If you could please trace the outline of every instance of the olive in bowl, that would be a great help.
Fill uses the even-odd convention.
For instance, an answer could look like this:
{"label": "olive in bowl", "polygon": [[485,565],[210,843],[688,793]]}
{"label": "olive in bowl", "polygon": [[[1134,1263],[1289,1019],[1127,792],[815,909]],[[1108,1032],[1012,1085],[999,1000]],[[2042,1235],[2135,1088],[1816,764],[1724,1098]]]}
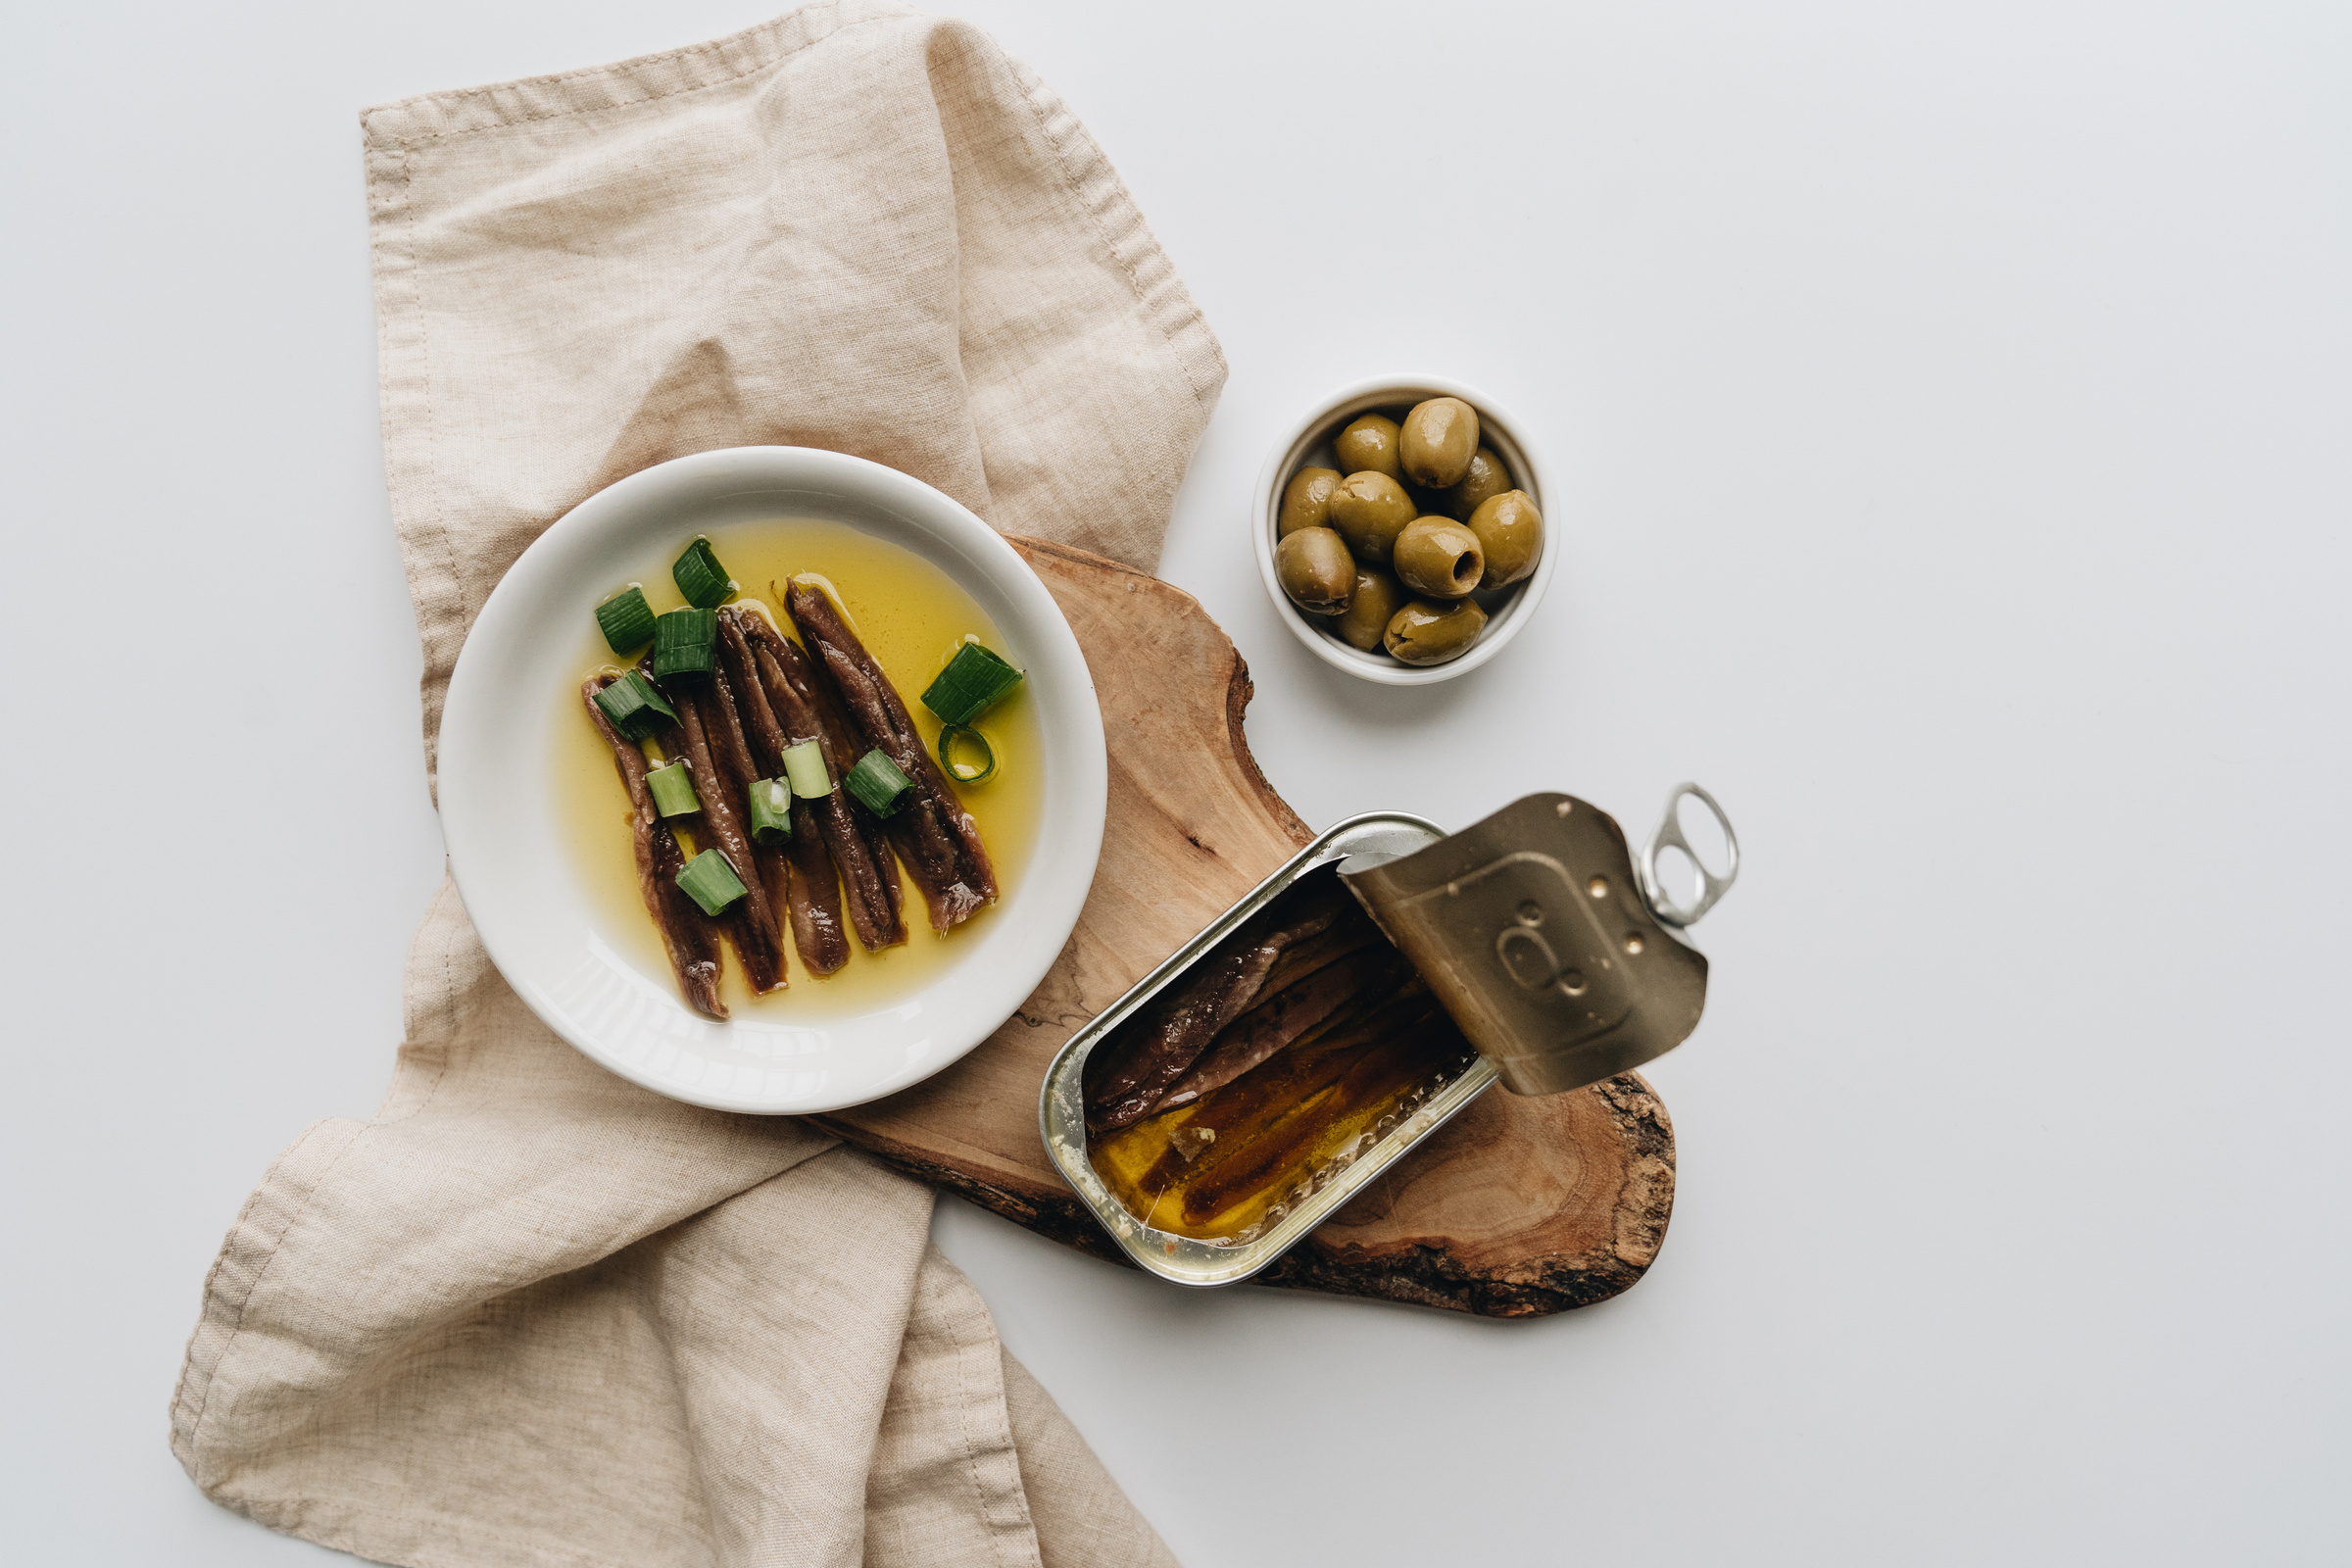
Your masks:
{"label": "olive in bowl", "polygon": [[1358,559],[1385,565],[1390,560],[1393,545],[1399,532],[1417,516],[1417,507],[1396,479],[1374,470],[1351,473],[1329,494],[1330,524]]}
{"label": "olive in bowl", "polygon": [[1367,654],[1380,650],[1390,622],[1409,598],[1394,574],[1358,564],[1352,596],[1348,609],[1329,623],[1331,631],[1351,647]]}
{"label": "olive in bowl", "polygon": [[1308,527],[1283,538],[1277,550],[1277,566],[1285,593],[1298,608],[1313,615],[1333,615],[1348,610],[1356,579],[1356,565],[1340,535],[1327,527]]}
{"label": "olive in bowl", "polygon": [[1482,445],[1474,454],[1463,477],[1445,494],[1445,510],[1457,520],[1467,521],[1485,501],[1512,489],[1511,477],[1507,468],[1490,448]]}
{"label": "olive in bowl", "polygon": [[1341,472],[1328,467],[1308,467],[1298,471],[1285,488],[1278,527],[1279,534],[1285,537],[1302,528],[1328,526],[1330,517],[1330,498],[1342,480]]}
{"label": "olive in bowl", "polygon": [[1416,404],[1399,428],[1399,458],[1405,479],[1425,489],[1448,489],[1464,477],[1479,447],[1479,419],[1476,410],[1459,398],[1442,397]]}
{"label": "olive in bowl", "polygon": [[1488,499],[1472,514],[1467,525],[1483,551],[1485,565],[1479,588],[1487,590],[1498,589],[1522,580],[1534,570],[1543,553],[1544,525],[1532,500],[1522,491],[1513,489]]}
{"label": "olive in bowl", "polygon": [[1356,418],[1340,433],[1334,442],[1340,471],[1348,474],[1364,471],[1378,472],[1394,480],[1400,479],[1402,472],[1400,458],[1400,426],[1396,421],[1375,413]]}
{"label": "olive in bowl", "polygon": [[1487,613],[1470,598],[1447,601],[1416,599],[1408,603],[1393,616],[1384,632],[1384,646],[1393,657],[1409,665],[1432,665],[1456,659],[1475,642],[1488,621]]}
{"label": "olive in bowl", "polygon": [[1433,599],[1459,599],[1479,588],[1487,566],[1479,536],[1463,524],[1440,517],[1422,516],[1409,524],[1396,537],[1391,560],[1396,577],[1412,592]]}

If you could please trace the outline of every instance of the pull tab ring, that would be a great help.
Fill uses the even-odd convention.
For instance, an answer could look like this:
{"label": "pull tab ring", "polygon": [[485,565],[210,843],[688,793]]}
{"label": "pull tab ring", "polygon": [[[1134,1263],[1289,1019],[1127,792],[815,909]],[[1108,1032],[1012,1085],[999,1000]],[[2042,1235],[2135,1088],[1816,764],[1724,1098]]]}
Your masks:
{"label": "pull tab ring", "polygon": [[[1730,890],[1738,875],[1740,856],[1738,841],[1727,814],[1710,794],[1693,782],[1681,783],[1669,794],[1663,819],[1641,855],[1639,868],[1642,894],[1651,912],[1661,923],[1680,928],[1694,924]],[[1719,877],[1712,873],[1687,841],[1679,825],[1678,806],[1685,796],[1697,798],[1710,811],[1724,834],[1729,858],[1725,872]],[[1681,850],[1697,871],[1701,886],[1695,905],[1686,907],[1676,903],[1661,884],[1655,871],[1658,855],[1669,848]]]}

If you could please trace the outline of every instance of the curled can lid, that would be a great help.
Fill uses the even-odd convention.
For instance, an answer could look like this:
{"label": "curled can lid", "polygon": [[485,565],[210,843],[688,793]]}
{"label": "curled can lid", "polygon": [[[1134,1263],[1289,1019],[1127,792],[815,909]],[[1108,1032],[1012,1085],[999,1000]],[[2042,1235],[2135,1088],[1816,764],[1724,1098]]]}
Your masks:
{"label": "curled can lid", "polygon": [[[1605,811],[1565,794],[1539,794],[1522,799],[1459,833],[1399,858],[1369,865],[1361,855],[1342,865],[1341,875],[1377,923],[1419,971],[1472,1044],[1494,1064],[1506,1089],[1525,1096],[1561,1093],[1633,1069],[1677,1046],[1694,1030],[1704,1006],[1708,962],[1654,915],[1644,889],[1654,885],[1655,840],[1639,872],[1621,828]],[[1708,905],[1729,885],[1729,873],[1706,888]],[[1670,908],[1684,925],[1701,912]],[[1669,799],[1667,826],[1686,789]]]}

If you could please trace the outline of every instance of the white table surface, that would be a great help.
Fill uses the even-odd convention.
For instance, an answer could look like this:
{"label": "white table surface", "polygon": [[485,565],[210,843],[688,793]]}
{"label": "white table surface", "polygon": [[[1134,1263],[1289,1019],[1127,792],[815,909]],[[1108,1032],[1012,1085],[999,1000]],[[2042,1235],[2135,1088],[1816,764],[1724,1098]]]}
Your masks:
{"label": "white table surface", "polygon": [[[1645,832],[1668,786],[1695,776],[1727,803],[1750,857],[1740,888],[1697,933],[1716,967],[1704,1027],[1652,1072],[1679,1133],[1679,1200],[1663,1256],[1630,1295],[1561,1318],[1514,1325],[1265,1290],[1195,1296],[1074,1255],[949,1200],[936,1228],[1032,1367],[1191,1568],[1308,1563],[2290,1563],[2338,1561],[2350,1536],[2344,871],[2352,436],[2352,23],[2324,5],[1249,6],[975,2],[963,11],[1056,85],[1110,153],[1222,338],[1233,373],[1181,498],[1163,567],[1234,634],[1258,681],[1249,733],[1270,778],[1311,824],[1387,806],[1460,825],[1529,788],[1570,788]],[[410,93],[596,64],[761,21],[759,0],[418,0],[394,7],[95,5],[10,10],[0,161],[12,743],[0,1319],[0,1557],[12,1562],[217,1565],[324,1560],[206,1502],[166,1450],[166,1405],[218,1241],[268,1161],[315,1117],[369,1115],[390,1071],[404,945],[442,870],[416,734],[417,652],[383,495],[356,110]],[[1328,386],[1417,366],[1487,387],[1540,430],[1564,478],[1550,517],[1568,561],[1543,622],[1478,676],[1412,695],[1356,685],[1313,662],[1278,625],[1242,540],[1245,497],[1277,429]],[[1327,234],[1331,170],[1369,138],[1427,205],[1371,255]],[[340,873],[360,895],[323,918],[258,865],[351,824]],[[295,744],[239,743],[274,714]]]}

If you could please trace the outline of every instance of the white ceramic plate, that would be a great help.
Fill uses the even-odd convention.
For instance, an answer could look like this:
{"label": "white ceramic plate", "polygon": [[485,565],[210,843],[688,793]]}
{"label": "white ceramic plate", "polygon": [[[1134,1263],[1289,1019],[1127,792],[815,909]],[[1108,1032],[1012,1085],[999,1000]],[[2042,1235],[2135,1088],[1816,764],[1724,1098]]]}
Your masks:
{"label": "white ceramic plate", "polygon": [[[770,447],[723,450],[673,461],[626,478],[579,505],[530,546],[497,586],[470,631],[453,674],[440,736],[440,812],[452,867],[470,917],[500,972],[537,1015],[586,1055],[624,1077],[678,1100],[726,1110],[811,1113],[863,1102],[919,1081],[962,1056],[1007,1018],[1039,983],[1074,929],[1099,858],[1106,805],[1106,760],[1098,701],[1079,645],[1045,586],[1000,535],[963,507],[920,481],[867,461],[811,449]],[[619,951],[579,893],[572,849],[562,843],[546,796],[560,693],[578,679],[583,625],[597,600],[638,571],[648,553],[728,523],[779,516],[830,518],[906,548],[942,568],[991,617],[1026,679],[1045,744],[1042,814],[1031,858],[996,911],[966,932],[971,948],[923,985],[860,1015],[794,1020],[790,1006],[743,1008],[724,1024],[700,1017],[679,1002],[671,975]]]}

